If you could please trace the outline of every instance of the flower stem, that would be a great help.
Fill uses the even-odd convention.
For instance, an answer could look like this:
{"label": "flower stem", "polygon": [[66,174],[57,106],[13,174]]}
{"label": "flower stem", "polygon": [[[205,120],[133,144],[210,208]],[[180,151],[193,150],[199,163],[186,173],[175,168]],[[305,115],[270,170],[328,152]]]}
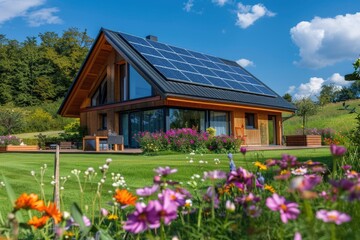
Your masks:
{"label": "flower stem", "polygon": [[336,236],[336,228],[335,224],[331,224],[331,240],[336,240],[337,239]]}

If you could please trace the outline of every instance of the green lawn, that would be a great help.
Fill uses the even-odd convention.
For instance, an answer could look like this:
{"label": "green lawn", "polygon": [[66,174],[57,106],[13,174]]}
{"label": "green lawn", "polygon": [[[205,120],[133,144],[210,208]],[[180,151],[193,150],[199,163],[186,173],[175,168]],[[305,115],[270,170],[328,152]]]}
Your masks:
{"label": "green lawn", "polygon": [[46,135],[48,137],[55,137],[59,136],[59,133],[64,133],[64,131],[62,130],[59,130],[55,131],[51,131],[41,132],[25,133],[13,134],[17,137],[21,139],[36,139],[36,135],[39,135],[41,133],[42,135]]}
{"label": "green lawn", "polygon": [[[71,176],[65,185],[64,196],[64,201],[67,206],[73,202],[79,202],[80,197],[78,185],[70,170],[77,169],[83,171],[81,175],[83,179],[83,172],[89,167],[93,167],[100,175],[99,166],[102,166],[107,158],[113,159],[108,172],[120,173],[124,177],[131,191],[135,191],[136,188],[151,185],[154,174],[153,170],[159,166],[168,166],[179,169],[177,173],[173,175],[173,179],[186,183],[194,173],[202,176],[204,171],[219,169],[228,171],[228,160],[226,154],[207,154],[202,156],[197,153],[194,157],[194,163],[189,163],[190,154],[177,154],[153,156],[135,155],[105,154],[60,154],[61,176]],[[40,194],[40,188],[30,173],[33,169],[39,176],[40,168],[43,164],[47,164],[48,168],[45,174],[44,182],[48,201],[52,195],[52,185],[50,184],[52,180],[54,153],[48,153],[34,154],[32,153],[2,153],[0,156],[0,180],[2,180],[1,173],[7,178],[17,195],[19,195],[24,192]],[[275,158],[280,159],[282,154],[286,151],[277,150],[275,151],[267,151],[247,152],[245,162],[242,154],[234,154],[234,159],[237,166],[251,166],[251,162],[258,160],[263,161],[270,158]],[[314,161],[331,162],[331,156],[328,148],[322,148],[320,149],[294,150],[287,150],[286,153],[292,155],[297,156],[299,160],[304,161],[311,159]],[[11,206],[4,188],[0,188],[0,213],[10,212]],[[91,188],[86,189],[85,199],[89,202],[93,197],[98,182],[100,178],[97,179]],[[108,191],[114,189],[111,185],[111,174],[107,174],[105,196],[110,198]],[[219,158],[221,162],[218,166],[214,164],[214,158]],[[207,161],[208,163],[199,163],[199,160]]]}

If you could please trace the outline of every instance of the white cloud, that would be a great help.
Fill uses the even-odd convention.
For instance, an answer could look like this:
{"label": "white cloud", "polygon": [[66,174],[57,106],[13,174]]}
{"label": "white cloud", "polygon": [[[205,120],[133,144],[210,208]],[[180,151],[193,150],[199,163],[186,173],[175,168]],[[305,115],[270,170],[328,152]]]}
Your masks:
{"label": "white cloud", "polygon": [[246,67],[250,66],[254,66],[254,65],[253,61],[251,61],[247,59],[240,59],[236,61],[239,65],[245,68]]}
{"label": "white cloud", "polygon": [[355,59],[358,55],[360,51],[360,12],[353,14],[339,15],[334,18],[324,18],[316,17],[310,21],[302,21],[290,30],[292,40],[299,48],[299,54],[301,59],[298,63],[301,65],[313,68],[319,68],[331,65],[344,60],[351,59]]}
{"label": "white cloud", "polygon": [[216,4],[216,5],[223,6],[231,0],[212,0],[212,2]]}
{"label": "white cloud", "polygon": [[346,87],[350,85],[351,85],[352,82],[346,81],[344,80],[344,76],[342,76],[338,73],[335,73],[325,80],[322,78],[317,77],[313,77],[309,79],[309,82],[300,84],[300,86],[296,88],[295,86],[290,86],[288,91],[286,92],[289,93],[294,93],[295,91],[294,98],[295,99],[300,99],[309,97],[314,98],[320,94],[322,86],[331,84],[335,86],[336,88],[341,89],[342,87]]}
{"label": "white cloud", "polygon": [[62,20],[58,17],[53,14],[59,11],[57,8],[44,8],[30,13],[27,17],[28,17],[28,21],[29,25],[35,27],[46,24],[58,24],[62,23]]}
{"label": "white cloud", "polygon": [[296,86],[292,85],[292,87],[291,85],[286,93],[292,94],[295,90],[296,88]]}
{"label": "white cloud", "polygon": [[34,27],[39,26],[45,24],[58,24],[63,21],[58,17],[53,14],[59,11],[57,8],[45,8],[34,10],[45,4],[46,0],[0,0],[0,24],[1,24],[14,18],[21,17],[25,18],[28,22],[30,26]]}
{"label": "white cloud", "polygon": [[28,10],[34,7],[40,6],[40,5],[44,4],[45,0],[0,0],[0,24],[1,24],[7,21],[20,16],[25,16]]}
{"label": "white cloud", "polygon": [[236,25],[244,29],[254,24],[254,22],[261,18],[265,16],[269,16],[270,17],[275,16],[275,13],[272,12],[267,9],[264,5],[260,4],[252,5],[254,6],[248,5],[243,5],[242,3],[238,3],[237,18]]}
{"label": "white cloud", "polygon": [[183,8],[186,12],[190,12],[192,8],[194,5],[193,0],[188,0],[188,1],[184,3],[184,8]]}

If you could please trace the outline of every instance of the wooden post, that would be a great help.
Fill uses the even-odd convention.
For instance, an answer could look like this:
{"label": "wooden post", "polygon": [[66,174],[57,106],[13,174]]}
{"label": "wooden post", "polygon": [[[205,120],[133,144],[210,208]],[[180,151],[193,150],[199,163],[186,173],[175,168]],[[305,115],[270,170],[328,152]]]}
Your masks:
{"label": "wooden post", "polygon": [[54,182],[55,180],[53,195],[53,201],[56,205],[57,208],[60,212],[60,178],[59,173],[60,167],[59,163],[60,159],[59,155],[60,149],[58,144],[56,147],[56,152],[54,162]]}

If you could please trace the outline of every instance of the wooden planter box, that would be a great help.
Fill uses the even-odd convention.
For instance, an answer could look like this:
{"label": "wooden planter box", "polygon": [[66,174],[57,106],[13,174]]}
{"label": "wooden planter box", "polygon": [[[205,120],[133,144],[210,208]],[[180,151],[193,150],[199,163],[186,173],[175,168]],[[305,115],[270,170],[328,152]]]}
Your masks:
{"label": "wooden planter box", "polygon": [[290,136],[286,136],[286,145],[289,146],[321,146],[321,136],[319,135],[288,135]]}
{"label": "wooden planter box", "polygon": [[8,145],[6,146],[0,146],[0,152],[4,152],[19,151],[35,151],[39,150],[39,147],[36,145]]}

